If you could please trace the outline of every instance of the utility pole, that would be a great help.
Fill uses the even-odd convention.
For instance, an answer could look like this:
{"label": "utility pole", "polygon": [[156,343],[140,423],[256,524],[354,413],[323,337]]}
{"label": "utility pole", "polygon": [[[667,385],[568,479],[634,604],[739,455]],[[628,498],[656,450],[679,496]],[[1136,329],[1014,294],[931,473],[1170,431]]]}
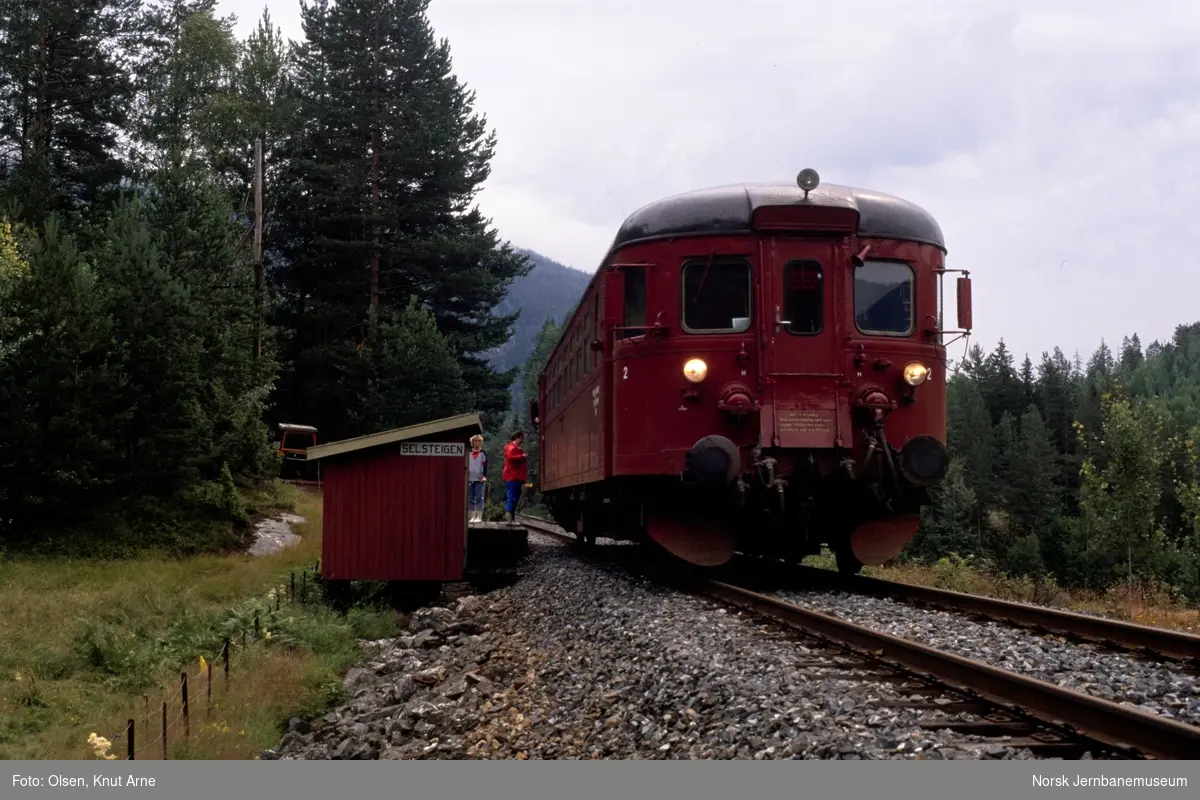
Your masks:
{"label": "utility pole", "polygon": [[380,144],[380,138],[377,123],[371,123],[371,140],[372,160],[371,173],[372,195],[371,213],[372,217],[372,241],[369,312],[369,338],[374,340],[377,330],[378,311],[380,298],[379,218],[379,181],[378,164]]}
{"label": "utility pole", "polygon": [[256,139],[254,145],[254,245],[253,254],[255,277],[255,344],[254,355],[256,360],[261,358],[262,352],[264,273],[262,250],[263,215],[263,163],[262,140]]}

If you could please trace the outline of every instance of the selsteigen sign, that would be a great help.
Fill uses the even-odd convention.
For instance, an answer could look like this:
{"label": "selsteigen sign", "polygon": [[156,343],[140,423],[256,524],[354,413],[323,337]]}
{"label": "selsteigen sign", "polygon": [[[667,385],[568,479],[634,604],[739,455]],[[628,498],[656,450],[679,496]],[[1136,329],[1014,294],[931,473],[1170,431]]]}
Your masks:
{"label": "selsteigen sign", "polygon": [[461,443],[452,443],[426,442],[422,443],[403,443],[400,450],[401,455],[422,456],[460,457],[465,455],[465,445]]}

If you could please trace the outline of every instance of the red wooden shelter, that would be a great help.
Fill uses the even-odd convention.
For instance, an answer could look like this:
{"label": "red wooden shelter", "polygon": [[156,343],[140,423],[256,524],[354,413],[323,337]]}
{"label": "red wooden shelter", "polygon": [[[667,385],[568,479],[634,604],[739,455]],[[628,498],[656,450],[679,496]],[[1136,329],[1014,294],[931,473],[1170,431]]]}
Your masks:
{"label": "red wooden shelter", "polygon": [[463,578],[466,557],[468,443],[471,436],[483,432],[479,414],[466,414],[309,448],[306,458],[321,461],[324,486],[323,531],[321,574],[324,581],[457,581]]}

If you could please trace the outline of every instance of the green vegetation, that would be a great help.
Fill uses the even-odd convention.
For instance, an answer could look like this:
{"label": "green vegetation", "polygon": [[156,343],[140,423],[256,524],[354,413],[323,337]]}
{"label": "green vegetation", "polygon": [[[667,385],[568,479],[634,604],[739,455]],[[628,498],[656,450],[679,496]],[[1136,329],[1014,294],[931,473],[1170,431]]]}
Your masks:
{"label": "green vegetation", "polygon": [[[512,338],[516,310],[498,310],[512,281],[528,273],[529,261],[503,243],[473,204],[495,149],[494,137],[453,72],[447,43],[437,40],[425,14],[428,0],[347,0],[305,8],[301,42],[287,43],[265,12],[255,32],[239,42],[231,20],[216,17],[216,0],[48,0],[34,5],[0,1],[0,340],[0,551],[116,557],[150,548],[180,555],[236,548],[247,530],[234,496],[279,474],[270,433],[279,421],[317,425],[323,442],[475,409],[496,420],[511,408],[512,371],[496,372],[485,359]],[[263,152],[262,269],[254,250],[256,142]]]}
{"label": "green vegetation", "polygon": [[[26,559],[0,566],[0,679],[0,759],[90,758],[88,735],[93,733],[115,742],[130,717],[137,719],[139,747],[155,742],[161,729],[160,702],[176,695],[181,670],[190,673],[191,737],[184,743],[181,722],[167,735],[172,758],[247,758],[277,743],[282,722],[293,715],[316,715],[342,698],[341,672],[359,656],[354,640],[396,635],[395,614],[361,606],[340,617],[321,602],[289,603],[286,592],[290,573],[313,567],[320,554],[320,498],[314,495],[278,490],[249,498],[256,511],[290,509],[309,520],[295,528],[302,541],[274,555],[256,558],[247,555],[199,556],[185,560],[151,556],[111,561],[74,561],[62,558]],[[206,716],[200,657],[212,664],[214,710]],[[225,691],[219,656],[226,635],[234,640],[229,691]],[[137,755],[139,759],[162,757],[157,745]],[[169,721],[179,716],[179,698],[169,701]],[[278,612],[269,593],[282,591]],[[258,612],[261,634],[255,634],[254,615]],[[112,751],[123,758],[123,739]],[[239,645],[244,630],[248,647]]]}
{"label": "green vegetation", "polygon": [[1125,339],[1118,358],[1103,343],[1086,365],[1066,359],[1059,349],[1044,354],[1037,369],[1028,357],[1018,369],[1003,342],[988,356],[976,345],[948,381],[949,445],[955,464],[937,496],[938,504],[925,513],[921,531],[900,561],[910,565],[971,564],[982,582],[1018,578],[1033,582],[1044,595],[1068,589],[1082,603],[1109,603],[1113,596],[1123,597],[1123,608],[1167,608],[1200,601],[1200,470],[1194,445],[1200,434],[1200,324],[1178,327],[1172,341],[1143,348],[1136,335]]}

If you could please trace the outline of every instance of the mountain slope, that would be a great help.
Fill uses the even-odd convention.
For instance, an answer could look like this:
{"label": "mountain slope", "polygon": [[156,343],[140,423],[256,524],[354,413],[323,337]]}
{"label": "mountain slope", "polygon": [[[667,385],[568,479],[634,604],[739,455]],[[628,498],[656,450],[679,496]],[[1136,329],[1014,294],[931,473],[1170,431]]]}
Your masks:
{"label": "mountain slope", "polygon": [[521,314],[514,327],[514,334],[508,342],[488,353],[490,365],[501,371],[524,364],[532,351],[538,332],[548,317],[559,321],[575,307],[591,279],[591,274],[561,264],[531,250],[521,249],[520,253],[527,256],[534,265],[529,274],[514,281],[506,297],[496,308],[497,314],[507,314],[520,310]]}

